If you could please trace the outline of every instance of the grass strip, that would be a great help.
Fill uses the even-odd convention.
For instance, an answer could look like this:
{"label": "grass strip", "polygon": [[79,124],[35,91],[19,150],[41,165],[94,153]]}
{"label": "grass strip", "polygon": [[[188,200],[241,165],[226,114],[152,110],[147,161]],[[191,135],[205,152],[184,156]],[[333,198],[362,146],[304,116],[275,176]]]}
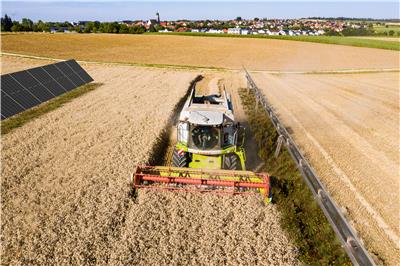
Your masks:
{"label": "grass strip", "polygon": [[349,37],[337,36],[297,36],[275,35],[247,35],[225,34],[202,33],[184,32],[171,32],[169,33],[146,33],[146,34],[169,35],[178,35],[204,37],[211,37],[234,38],[249,38],[272,39],[296,41],[319,43],[328,44],[332,44],[350,46],[383,49],[400,51],[400,42],[394,41],[376,40],[370,39]]}
{"label": "grass strip", "polygon": [[52,99],[32,108],[6,119],[1,122],[1,134],[3,135],[8,133],[14,129],[23,125],[28,122],[62,106],[69,101],[97,88],[103,84],[100,83],[90,83],[72,90]]}
{"label": "grass strip", "polygon": [[282,148],[279,156],[275,159],[274,154],[277,143],[278,135],[273,125],[264,111],[255,112],[255,96],[253,92],[248,92],[244,89],[240,89],[240,96],[249,124],[259,148],[259,156],[264,160],[265,164],[262,171],[267,172],[271,175],[271,182],[273,197],[273,201],[278,207],[281,213],[281,224],[299,250],[299,260],[308,265],[352,265],[340,242],[322,211],[315,200],[286,148]]}

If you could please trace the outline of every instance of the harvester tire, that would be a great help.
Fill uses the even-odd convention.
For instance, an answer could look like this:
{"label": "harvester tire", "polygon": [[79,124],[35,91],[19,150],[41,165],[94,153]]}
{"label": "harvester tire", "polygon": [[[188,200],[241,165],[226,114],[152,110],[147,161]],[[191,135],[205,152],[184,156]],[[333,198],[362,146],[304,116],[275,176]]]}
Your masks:
{"label": "harvester tire", "polygon": [[181,155],[178,154],[178,150],[174,149],[172,159],[172,165],[175,167],[187,167],[188,165],[188,159],[186,155],[187,154]]}
{"label": "harvester tire", "polygon": [[233,153],[231,154],[226,154],[223,158],[223,169],[234,170],[241,170],[241,165],[239,157],[235,154]]}

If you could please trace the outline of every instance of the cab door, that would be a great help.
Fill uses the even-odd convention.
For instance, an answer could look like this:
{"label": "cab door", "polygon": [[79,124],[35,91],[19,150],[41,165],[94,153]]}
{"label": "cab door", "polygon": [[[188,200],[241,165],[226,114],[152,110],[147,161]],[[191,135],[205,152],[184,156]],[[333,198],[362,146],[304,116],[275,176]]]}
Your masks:
{"label": "cab door", "polygon": [[189,134],[189,124],[185,122],[179,122],[177,129],[178,130],[177,135],[177,139],[179,144],[180,143],[186,146],[188,146]]}
{"label": "cab door", "polygon": [[231,146],[235,144],[235,137],[236,127],[235,129],[234,125],[225,125],[223,128],[222,146],[225,148]]}

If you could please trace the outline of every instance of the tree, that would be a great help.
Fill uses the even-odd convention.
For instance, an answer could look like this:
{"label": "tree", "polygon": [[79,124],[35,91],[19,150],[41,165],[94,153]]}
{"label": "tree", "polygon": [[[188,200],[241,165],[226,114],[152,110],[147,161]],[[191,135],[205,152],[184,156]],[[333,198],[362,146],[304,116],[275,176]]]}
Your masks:
{"label": "tree", "polygon": [[259,21],[259,19],[260,18],[256,17],[252,20],[257,21]]}
{"label": "tree", "polygon": [[27,18],[23,18],[22,20],[21,27],[22,25],[22,30],[25,31],[32,31],[33,29],[33,21]]}
{"label": "tree", "polygon": [[395,30],[390,30],[389,32],[389,36],[393,36],[395,32],[393,31]]}
{"label": "tree", "polygon": [[12,28],[11,26],[11,31],[16,32],[18,32],[22,30],[22,27],[18,21],[14,21],[13,24]]}
{"label": "tree", "polygon": [[81,33],[82,31],[81,26],[80,25],[76,25],[78,26],[74,26],[76,27],[74,28],[76,32]]}
{"label": "tree", "polygon": [[43,21],[39,20],[38,22],[33,24],[33,26],[32,30],[35,32],[41,32],[45,31],[46,27],[46,25]]}
{"label": "tree", "polygon": [[46,32],[50,32],[50,24],[49,23],[45,23],[43,21],[41,26],[43,31]]}
{"label": "tree", "polygon": [[155,28],[155,29],[157,32],[161,30],[162,30],[166,29],[164,27],[160,25],[156,25]]}
{"label": "tree", "polygon": [[5,13],[4,19],[2,16],[1,21],[1,31],[11,31],[11,27],[13,26],[13,23],[10,17],[6,14]]}
{"label": "tree", "polygon": [[236,21],[241,21],[242,19],[239,15],[237,18],[236,16]]}
{"label": "tree", "polygon": [[95,32],[98,32],[97,31],[98,30],[100,29],[101,23],[99,21],[95,21],[94,24],[94,28],[95,28],[97,29],[97,30],[95,31],[94,29],[92,30]]}
{"label": "tree", "polygon": [[134,34],[141,34],[145,32],[145,28],[142,26],[138,26],[134,25],[136,26],[130,27],[129,32],[129,33]]}
{"label": "tree", "polygon": [[118,33],[119,31],[119,27],[120,27],[118,23],[116,22],[105,22],[100,24],[100,29],[99,27],[100,32],[107,33]]}
{"label": "tree", "polygon": [[330,36],[338,36],[341,34],[333,29],[328,29],[325,33],[325,35]]}
{"label": "tree", "polygon": [[373,30],[367,29],[369,28],[347,28],[343,29],[342,34],[345,36],[366,36],[371,35],[373,34]]}
{"label": "tree", "polygon": [[94,26],[94,22],[89,21],[89,22],[86,23],[83,31],[85,32],[83,33],[89,33],[93,31]]}
{"label": "tree", "polygon": [[121,24],[119,29],[119,33],[123,33],[124,34],[129,33],[129,29],[127,25],[125,24]]}
{"label": "tree", "polygon": [[152,23],[149,27],[149,32],[156,32],[156,30],[153,24]]}
{"label": "tree", "polygon": [[104,33],[108,32],[106,30],[106,23],[101,23],[99,29],[100,32]]}
{"label": "tree", "polygon": [[111,25],[111,33],[119,33],[119,31],[120,25],[116,22],[112,22]]}

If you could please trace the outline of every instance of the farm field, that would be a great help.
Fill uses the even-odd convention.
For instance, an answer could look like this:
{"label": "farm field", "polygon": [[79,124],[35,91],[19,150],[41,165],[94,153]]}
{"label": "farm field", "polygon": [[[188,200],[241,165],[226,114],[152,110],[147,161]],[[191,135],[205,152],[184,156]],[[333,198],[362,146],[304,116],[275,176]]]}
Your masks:
{"label": "farm field", "polygon": [[245,35],[227,34],[207,33],[185,32],[173,32],[169,33],[152,33],[150,34],[172,35],[204,37],[231,38],[259,39],[285,40],[289,41],[312,42],[310,43],[330,44],[348,46],[382,49],[399,51],[400,47],[396,41],[397,40],[383,39],[372,39],[375,37],[368,38],[364,38],[356,36],[350,38],[342,36],[308,36],[272,35]]}
{"label": "farm field", "polygon": [[400,205],[399,190],[399,115],[399,72],[387,73],[316,75],[277,75],[262,73],[252,73],[253,78],[277,112],[313,166],[335,200],[343,209],[371,252],[381,258],[387,265],[400,265],[399,241],[400,229],[398,222]]}
{"label": "farm field", "polygon": [[[160,261],[167,263],[197,263],[204,261],[217,265],[225,255],[231,264],[241,264],[251,258],[271,264],[296,264],[296,252],[279,224],[279,211],[275,206],[261,207],[251,199],[189,195],[142,193],[135,201],[127,196],[126,180],[136,162],[149,160],[156,139],[168,124],[168,117],[197,74],[207,74],[203,89],[219,86],[221,81],[233,95],[239,121],[247,123],[236,89],[245,86],[242,65],[253,71],[252,76],[276,109],[330,192],[361,236],[370,252],[388,265],[399,265],[399,179],[398,102],[400,85],[397,72],[350,74],[287,74],[292,71],[307,72],[322,71],[399,69],[399,52],[386,50],[267,39],[209,38],[182,36],[87,34],[9,34],[2,36],[2,52],[48,57],[103,62],[103,64],[81,63],[84,67],[102,86],[54,111],[41,117],[2,137],[2,190],[3,262],[8,263],[120,263],[125,262],[151,264]],[[7,73],[54,62],[2,55],[1,74]],[[255,150],[248,155],[251,169],[256,169],[259,163]],[[109,64],[113,62],[170,68],[146,68]],[[189,252],[175,258],[170,252],[184,248]],[[161,241],[171,246],[171,250],[155,250]],[[225,68],[225,71],[209,71],[198,67]],[[258,144],[249,141],[247,149],[254,149]],[[238,239],[237,230],[243,230],[245,237]],[[198,222],[182,227],[191,221],[192,214]],[[269,233],[261,236],[256,231],[260,229]],[[222,249],[232,247],[222,256]],[[178,71],[173,66],[187,68]],[[212,249],[208,241],[216,243]]]}
{"label": "farm field", "polygon": [[374,25],[373,29],[378,33],[382,34],[386,32],[387,35],[390,31],[393,31],[395,36],[400,36],[398,35],[400,32],[400,24],[396,23],[387,23],[387,25]]}
{"label": "farm field", "polygon": [[[89,64],[83,66],[96,82],[104,83],[100,87],[10,132],[2,137],[2,178],[1,182],[2,230],[2,264],[124,264],[128,263],[148,265],[161,262],[167,264],[196,264],[200,263],[221,264],[265,263],[276,265],[298,264],[295,249],[281,228],[279,222],[279,212],[274,205],[264,206],[254,197],[229,197],[210,195],[163,193],[141,191],[136,199],[129,197],[127,180],[136,163],[149,160],[158,137],[169,124],[169,118],[179,100],[184,96],[191,81],[197,76],[197,72]],[[43,61],[2,56],[2,74],[20,70],[47,63]],[[239,85],[240,81],[233,81],[228,87],[233,88]]]}
{"label": "farm field", "polygon": [[251,70],[307,71],[335,70],[348,69],[375,69],[398,68],[398,51],[325,44],[271,39],[239,38],[216,38],[169,35],[134,35],[112,34],[10,34],[2,35],[2,52],[14,53],[65,59],[73,58],[77,60],[112,62],[162,66],[179,65],[189,68],[198,67],[212,67],[232,69],[241,69],[243,65]]}

